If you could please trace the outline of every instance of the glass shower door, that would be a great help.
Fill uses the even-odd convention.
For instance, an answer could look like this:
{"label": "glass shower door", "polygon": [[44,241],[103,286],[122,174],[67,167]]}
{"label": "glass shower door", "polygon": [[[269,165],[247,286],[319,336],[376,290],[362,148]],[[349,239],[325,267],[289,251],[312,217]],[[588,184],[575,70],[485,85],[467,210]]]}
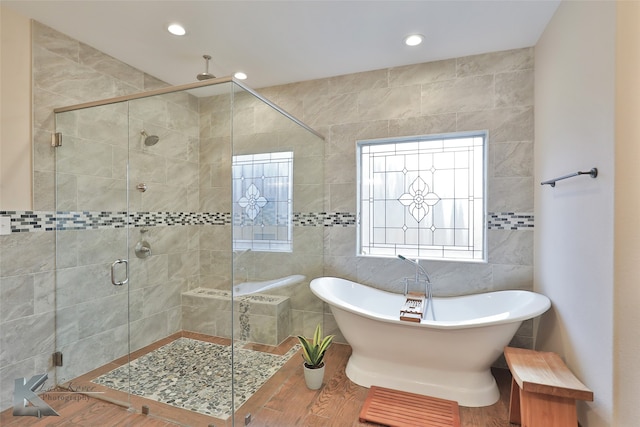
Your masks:
{"label": "glass shower door", "polygon": [[[126,103],[118,103],[56,114],[56,131],[62,135],[62,145],[55,148],[56,222],[56,349],[59,355],[56,370],[56,383],[63,385],[71,381],[73,389],[101,393],[100,388],[90,381],[102,371],[113,369],[115,364],[127,365],[129,350],[129,300],[128,231],[128,150],[129,142],[128,107]],[[128,376],[126,372],[121,381],[127,390],[110,397],[119,401],[128,402]]]}

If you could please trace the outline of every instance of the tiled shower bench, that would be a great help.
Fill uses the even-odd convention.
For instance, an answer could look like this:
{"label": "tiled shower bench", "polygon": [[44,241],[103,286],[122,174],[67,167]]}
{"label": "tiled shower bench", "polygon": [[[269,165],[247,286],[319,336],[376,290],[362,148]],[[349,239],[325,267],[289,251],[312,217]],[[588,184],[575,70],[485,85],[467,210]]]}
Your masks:
{"label": "tiled shower bench", "polygon": [[232,306],[231,291],[205,288],[201,287],[182,293],[182,329],[184,330],[227,338],[231,338],[232,330],[232,312],[233,310],[234,339],[268,345],[277,346],[291,334],[290,306],[289,297],[260,294],[246,295],[234,298]]}

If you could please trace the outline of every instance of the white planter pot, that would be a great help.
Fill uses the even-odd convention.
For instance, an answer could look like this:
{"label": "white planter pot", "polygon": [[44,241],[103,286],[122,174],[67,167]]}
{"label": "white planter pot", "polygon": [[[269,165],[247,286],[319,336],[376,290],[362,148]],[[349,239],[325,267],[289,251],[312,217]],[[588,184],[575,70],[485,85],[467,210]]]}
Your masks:
{"label": "white planter pot", "polygon": [[325,365],[319,368],[313,369],[308,368],[303,364],[304,371],[304,375],[307,387],[312,390],[317,390],[322,386],[323,380],[324,375]]}

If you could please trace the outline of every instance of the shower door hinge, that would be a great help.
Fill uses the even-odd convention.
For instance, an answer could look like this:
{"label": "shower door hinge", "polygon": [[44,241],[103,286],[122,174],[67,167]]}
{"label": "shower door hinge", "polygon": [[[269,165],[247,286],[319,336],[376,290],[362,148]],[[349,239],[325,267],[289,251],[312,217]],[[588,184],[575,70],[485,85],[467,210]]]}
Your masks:
{"label": "shower door hinge", "polygon": [[54,353],[53,354],[53,366],[63,366],[63,353],[59,351]]}
{"label": "shower door hinge", "polygon": [[52,133],[51,142],[51,146],[55,148],[55,147],[59,147],[62,146],[62,133],[60,132],[55,132],[57,133]]}

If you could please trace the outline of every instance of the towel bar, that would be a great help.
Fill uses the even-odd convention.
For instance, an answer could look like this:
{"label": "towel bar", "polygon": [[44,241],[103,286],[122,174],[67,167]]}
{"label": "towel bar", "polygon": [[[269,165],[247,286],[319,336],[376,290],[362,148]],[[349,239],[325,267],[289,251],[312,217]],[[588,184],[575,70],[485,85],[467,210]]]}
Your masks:
{"label": "towel bar", "polygon": [[593,178],[597,178],[598,172],[597,168],[593,168],[589,171],[580,171],[553,179],[541,182],[541,185],[550,185],[551,187],[555,187],[557,181],[581,175],[589,175]]}

